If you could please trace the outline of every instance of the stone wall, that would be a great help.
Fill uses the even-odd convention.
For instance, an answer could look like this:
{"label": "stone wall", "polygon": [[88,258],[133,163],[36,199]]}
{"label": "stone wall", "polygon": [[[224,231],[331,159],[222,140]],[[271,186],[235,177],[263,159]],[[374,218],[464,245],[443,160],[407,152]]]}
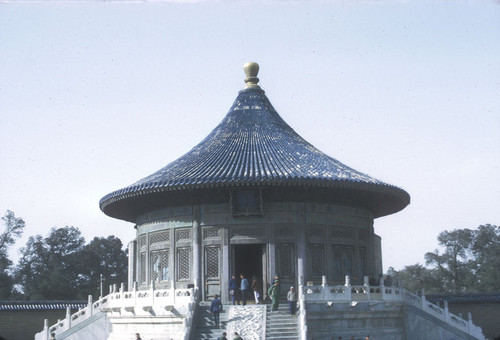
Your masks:
{"label": "stone wall", "polygon": [[468,313],[471,313],[473,319],[475,324],[481,327],[486,338],[491,339],[500,339],[500,303],[468,303],[462,304],[453,302],[449,304],[450,313],[451,312],[458,315],[462,314],[464,318],[467,318]]}
{"label": "stone wall", "polygon": [[409,340],[437,339],[442,340],[474,340],[475,338],[450,326],[446,323],[433,317],[419,309],[412,306],[407,306],[404,311],[405,325],[406,325],[405,330],[406,339]]}
{"label": "stone wall", "polygon": [[447,323],[437,319],[417,308],[403,303],[395,302],[390,303],[381,301],[359,302],[341,302],[307,303],[307,336],[316,340],[326,340],[337,339],[340,335],[344,339],[349,339],[353,336],[357,339],[363,339],[369,335],[370,339],[397,340],[471,340],[475,338],[447,324]]}
{"label": "stone wall", "polygon": [[8,340],[27,340],[34,339],[35,334],[42,331],[45,319],[49,319],[49,324],[54,324],[60,319],[65,319],[66,310],[20,310],[8,311],[2,310],[0,313],[0,336]]}
{"label": "stone wall", "polygon": [[402,316],[402,310],[403,308],[401,304],[387,304],[383,302],[366,302],[350,303],[346,302],[338,303],[319,303],[307,304],[307,321],[308,337],[317,340],[324,340],[337,339],[340,335],[344,339],[349,339],[353,336],[357,339],[364,339],[368,334],[373,339],[396,340],[407,340],[404,336],[404,320]]}

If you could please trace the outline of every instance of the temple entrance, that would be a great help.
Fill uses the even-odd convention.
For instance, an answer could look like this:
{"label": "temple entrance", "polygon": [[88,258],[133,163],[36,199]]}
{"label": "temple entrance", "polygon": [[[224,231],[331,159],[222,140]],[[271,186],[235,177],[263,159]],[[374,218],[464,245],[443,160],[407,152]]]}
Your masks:
{"label": "temple entrance", "polygon": [[244,244],[240,245],[233,245],[232,250],[232,259],[233,259],[231,267],[233,272],[239,276],[242,272],[251,282],[252,276],[257,276],[261,283],[265,274],[263,269],[265,268],[265,244]]}

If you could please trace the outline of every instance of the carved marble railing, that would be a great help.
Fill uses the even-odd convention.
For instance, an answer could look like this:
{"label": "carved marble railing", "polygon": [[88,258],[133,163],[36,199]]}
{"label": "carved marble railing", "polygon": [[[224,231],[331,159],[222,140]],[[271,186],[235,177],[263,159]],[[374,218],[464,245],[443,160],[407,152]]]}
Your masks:
{"label": "carved marble railing", "polygon": [[186,315],[182,315],[183,321],[183,327],[188,335],[191,326],[194,312],[197,301],[197,288],[181,289],[176,289],[173,287],[169,289],[156,289],[153,282],[148,290],[137,290],[135,285],[133,291],[124,291],[123,284],[118,292],[115,285],[110,294],[94,302],[91,295],[89,295],[87,307],[83,308],[72,314],[69,306],[66,311],[66,318],[49,327],[47,319],[45,321],[43,331],[35,335],[35,340],[49,340],[52,333],[56,336],[74,327],[100,313],[104,313],[113,312],[122,314],[134,315],[153,314],[158,315],[159,311],[165,313],[172,313],[175,309],[183,306],[187,313]]}
{"label": "carved marble railing", "polygon": [[481,340],[485,339],[481,328],[473,324],[470,312],[467,321],[460,317],[449,312],[448,304],[445,300],[444,308],[427,301],[424,292],[419,296],[408,291],[402,288],[394,287],[385,287],[383,284],[379,286],[370,286],[368,282],[368,277],[364,277],[364,285],[351,285],[349,276],[346,276],[346,281],[344,285],[328,285],[325,275],[323,276],[321,285],[303,285],[302,278],[299,283],[300,292],[299,297],[304,303],[311,302],[322,302],[326,303],[345,302],[353,303],[357,302],[368,301],[399,302],[413,306],[476,338]]}

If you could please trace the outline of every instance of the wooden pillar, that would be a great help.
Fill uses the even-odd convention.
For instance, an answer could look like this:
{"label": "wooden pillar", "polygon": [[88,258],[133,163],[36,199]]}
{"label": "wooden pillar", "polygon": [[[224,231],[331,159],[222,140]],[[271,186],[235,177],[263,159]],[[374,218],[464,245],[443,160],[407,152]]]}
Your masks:
{"label": "wooden pillar", "polygon": [[222,272],[220,273],[221,277],[221,299],[223,303],[229,303],[229,297],[227,293],[228,291],[228,284],[229,278],[231,274],[229,254],[229,231],[227,226],[220,231],[222,238]]}
{"label": "wooden pillar", "polygon": [[136,267],[136,263],[137,259],[136,252],[137,241],[135,240],[131,241],[128,245],[128,279],[127,286],[129,291],[132,289],[133,283],[135,280]]}
{"label": "wooden pillar", "polygon": [[194,287],[201,291],[201,244],[200,239],[201,235],[200,226],[200,206],[193,206],[193,221],[192,225],[193,245],[192,244],[193,250],[193,279]]}
{"label": "wooden pillar", "polygon": [[297,237],[296,241],[297,247],[297,277],[301,277],[307,280],[305,269],[306,265],[306,241],[307,243],[305,230],[306,214],[306,210],[305,203],[303,203],[298,205],[299,224],[297,228]]}

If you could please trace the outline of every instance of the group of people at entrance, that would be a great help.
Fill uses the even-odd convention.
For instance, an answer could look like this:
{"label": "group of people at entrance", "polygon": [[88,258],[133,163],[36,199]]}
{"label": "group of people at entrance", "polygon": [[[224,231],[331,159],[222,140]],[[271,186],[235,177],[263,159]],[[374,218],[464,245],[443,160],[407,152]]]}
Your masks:
{"label": "group of people at entrance", "polygon": [[[241,300],[242,305],[246,305],[249,292],[252,291],[256,304],[259,304],[261,300],[261,286],[259,281],[256,276],[252,276],[251,284],[244,274],[240,274],[240,281],[235,274],[232,274],[228,284],[229,294],[231,301],[233,305],[240,305]],[[271,307],[272,311],[277,311],[279,307],[279,301],[281,296],[279,275],[276,274],[267,291],[267,294],[271,300]],[[287,299],[289,306],[290,314],[294,315],[296,313],[297,301],[297,295],[294,287],[291,287],[287,294]]]}
{"label": "group of people at entrance", "polygon": [[241,300],[242,305],[246,305],[247,301],[250,291],[253,291],[253,296],[256,304],[260,304],[260,282],[255,275],[252,278],[251,284],[244,274],[240,274],[240,280],[237,279],[236,274],[232,274],[231,278],[228,285],[229,293],[231,301],[234,306],[235,304],[239,305]]}

